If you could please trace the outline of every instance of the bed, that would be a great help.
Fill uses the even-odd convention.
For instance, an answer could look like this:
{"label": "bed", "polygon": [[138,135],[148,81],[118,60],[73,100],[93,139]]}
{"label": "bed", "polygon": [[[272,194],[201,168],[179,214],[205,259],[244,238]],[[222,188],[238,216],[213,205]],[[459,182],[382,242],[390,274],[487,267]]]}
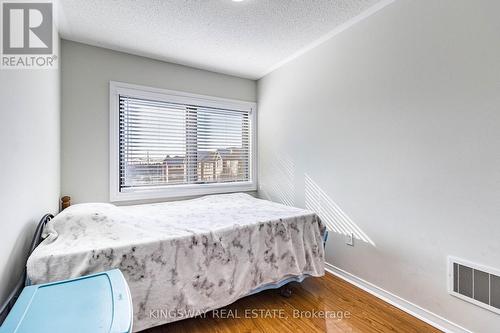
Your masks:
{"label": "bed", "polygon": [[77,204],[66,209],[49,222],[44,230],[43,241],[30,256],[27,263],[28,278],[33,283],[42,283],[71,278],[116,268],[122,271],[130,287],[134,306],[134,332],[189,317],[193,317],[229,304],[244,296],[294,280],[299,281],[308,276],[322,276],[324,272],[324,253],[323,244],[326,230],[320,219],[313,212],[258,199],[242,193],[201,197],[197,199],[173,202],[121,207],[106,203]]}

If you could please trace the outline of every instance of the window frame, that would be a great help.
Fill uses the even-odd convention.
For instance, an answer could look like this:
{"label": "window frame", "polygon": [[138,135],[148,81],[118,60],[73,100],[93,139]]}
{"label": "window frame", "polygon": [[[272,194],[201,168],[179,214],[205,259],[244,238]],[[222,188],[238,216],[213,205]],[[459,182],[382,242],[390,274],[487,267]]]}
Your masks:
{"label": "window frame", "polygon": [[[257,191],[257,103],[223,98],[145,86],[114,81],[109,81],[109,122],[109,196],[111,202],[156,199],[170,199],[211,194],[253,191]],[[119,170],[120,166],[119,127],[119,94],[125,94],[134,97],[163,101],[215,107],[249,112],[249,118],[251,131],[250,136],[250,157],[249,170],[250,181],[227,183],[187,184],[158,186],[150,189],[131,189],[127,191],[120,191]]]}

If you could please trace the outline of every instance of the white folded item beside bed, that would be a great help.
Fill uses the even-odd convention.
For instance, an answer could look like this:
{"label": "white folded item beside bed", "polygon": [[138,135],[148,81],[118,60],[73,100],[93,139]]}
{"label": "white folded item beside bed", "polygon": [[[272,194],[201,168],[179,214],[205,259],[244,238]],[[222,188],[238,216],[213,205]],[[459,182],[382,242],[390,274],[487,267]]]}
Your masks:
{"label": "white folded item beside bed", "polygon": [[195,315],[227,305],[269,283],[275,283],[294,276],[320,276],[324,274],[324,259],[323,238],[325,229],[319,218],[312,212],[254,198],[246,194],[234,194],[209,196],[191,200],[165,203],[120,207],[109,204],[80,204],[69,207],[49,222],[44,233],[46,238],[35,250],[27,262],[28,278],[35,284],[71,278],[116,268],[122,271],[130,287],[134,306],[134,332]]}

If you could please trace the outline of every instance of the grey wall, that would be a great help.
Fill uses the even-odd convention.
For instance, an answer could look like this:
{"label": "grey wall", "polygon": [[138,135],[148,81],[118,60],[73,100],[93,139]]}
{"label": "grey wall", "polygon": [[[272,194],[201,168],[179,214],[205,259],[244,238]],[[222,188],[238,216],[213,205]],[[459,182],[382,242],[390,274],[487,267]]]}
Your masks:
{"label": "grey wall", "polygon": [[109,80],[118,81],[161,88],[249,101],[256,101],[256,82],[254,81],[168,63],[64,40],[62,44],[62,170],[62,194],[71,196],[74,203],[83,202],[109,201]]}
{"label": "grey wall", "polygon": [[362,239],[349,248],[340,233],[332,233],[327,245],[327,261],[332,264],[475,332],[497,332],[500,326],[500,316],[447,295],[446,262],[448,254],[500,269],[500,26],[498,1],[434,0],[419,1],[399,0],[258,81],[259,107],[260,195],[279,201],[317,210],[326,222],[336,224],[336,229],[353,231]]}
{"label": "grey wall", "polygon": [[42,70],[0,70],[0,149],[1,153],[0,168],[0,231],[0,304],[6,297],[20,277],[26,261],[27,252],[36,224],[45,213],[57,213],[60,189],[60,69]]}

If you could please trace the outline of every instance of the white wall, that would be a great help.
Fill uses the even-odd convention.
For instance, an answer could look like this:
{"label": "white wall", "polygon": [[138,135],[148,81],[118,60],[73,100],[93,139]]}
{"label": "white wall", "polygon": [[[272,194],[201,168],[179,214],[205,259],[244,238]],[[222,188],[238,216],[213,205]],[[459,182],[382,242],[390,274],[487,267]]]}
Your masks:
{"label": "white wall", "polygon": [[0,70],[0,149],[1,153],[0,168],[0,231],[0,303],[4,301],[20,277],[26,262],[26,255],[37,223],[45,213],[57,213],[60,193],[60,69],[42,70]]}
{"label": "white wall", "polygon": [[349,247],[339,233],[332,233],[327,245],[327,261],[334,265],[475,332],[497,332],[500,327],[500,316],[448,295],[446,285],[446,257],[452,255],[500,269],[500,19],[500,2],[493,0],[472,1],[462,0],[419,1],[399,0],[258,81],[259,107],[260,195],[287,203],[317,209],[327,222],[339,222],[339,208],[350,218],[341,219],[347,229],[354,230],[366,240]]}
{"label": "white wall", "polygon": [[256,81],[249,80],[173,64],[63,40],[62,47],[62,194],[72,196],[72,203],[85,202],[109,202],[109,81],[118,81],[161,88],[249,101],[256,101]]}

